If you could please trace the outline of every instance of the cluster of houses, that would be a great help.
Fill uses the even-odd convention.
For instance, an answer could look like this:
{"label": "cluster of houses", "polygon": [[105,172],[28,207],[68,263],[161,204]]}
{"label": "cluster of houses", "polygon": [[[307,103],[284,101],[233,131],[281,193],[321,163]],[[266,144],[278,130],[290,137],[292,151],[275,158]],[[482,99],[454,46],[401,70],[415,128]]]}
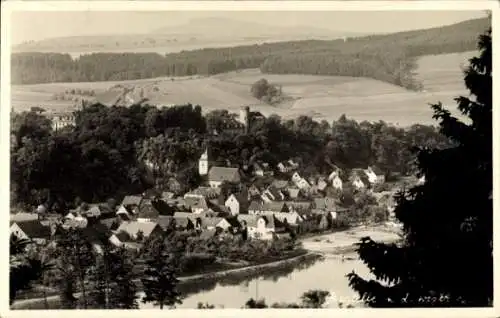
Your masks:
{"label": "cluster of houses", "polygon": [[[107,203],[83,205],[62,216],[50,215],[42,204],[34,213],[20,213],[11,215],[11,234],[40,243],[46,242],[56,235],[58,228],[80,227],[96,245],[103,241],[133,249],[138,249],[144,240],[167,231],[196,231],[204,238],[228,235],[240,235],[246,239],[270,240],[274,238],[318,230],[325,230],[340,224],[345,220],[346,209],[341,208],[335,198],[326,196],[324,190],[329,187],[341,189],[346,182],[351,182],[354,187],[359,188],[366,187],[365,182],[374,183],[383,182],[383,177],[370,168],[355,170],[350,180],[340,180],[339,169],[324,177],[310,178],[303,178],[299,172],[299,164],[292,160],[278,164],[278,169],[286,169],[290,176],[288,180],[282,180],[271,178],[272,182],[264,186],[255,184],[247,185],[243,184],[240,168],[212,166],[207,150],[199,158],[199,173],[204,179],[204,185],[183,194],[150,190],[138,195],[125,196],[119,205]],[[264,164],[253,165],[254,176],[271,176],[270,167]],[[230,192],[223,191],[223,184],[231,185]]]}

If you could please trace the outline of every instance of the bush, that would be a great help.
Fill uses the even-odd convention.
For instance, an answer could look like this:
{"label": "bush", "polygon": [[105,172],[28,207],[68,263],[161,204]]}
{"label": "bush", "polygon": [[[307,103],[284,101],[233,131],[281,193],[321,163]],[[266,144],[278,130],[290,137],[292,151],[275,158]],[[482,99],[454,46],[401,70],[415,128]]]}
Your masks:
{"label": "bush", "polygon": [[183,256],[180,261],[180,272],[185,273],[195,272],[200,270],[207,266],[212,264],[216,262],[216,258],[213,254],[203,253],[190,253]]}
{"label": "bush", "polygon": [[279,89],[274,85],[270,84],[266,79],[262,78],[253,84],[251,88],[251,92],[254,97],[265,102],[270,104],[275,103],[280,101],[281,93],[281,89]]}

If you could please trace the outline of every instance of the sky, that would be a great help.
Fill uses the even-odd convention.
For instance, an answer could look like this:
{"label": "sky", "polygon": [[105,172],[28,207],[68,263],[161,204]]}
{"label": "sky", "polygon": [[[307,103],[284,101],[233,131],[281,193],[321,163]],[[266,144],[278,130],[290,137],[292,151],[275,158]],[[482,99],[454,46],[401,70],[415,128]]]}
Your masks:
{"label": "sky", "polygon": [[27,41],[36,41],[49,38],[72,36],[122,34],[144,34],[166,26],[173,27],[187,23],[191,20],[201,18],[213,18],[220,17],[271,25],[286,26],[295,24],[333,30],[367,33],[366,32],[380,33],[427,28],[451,24],[465,20],[481,17],[487,14],[483,11],[369,11],[342,11],[317,12],[283,11],[241,11],[237,12],[219,11],[177,11],[149,12],[117,11],[113,12],[95,11],[52,12],[48,11],[40,12],[33,11],[13,12],[11,18],[11,43],[15,45]]}

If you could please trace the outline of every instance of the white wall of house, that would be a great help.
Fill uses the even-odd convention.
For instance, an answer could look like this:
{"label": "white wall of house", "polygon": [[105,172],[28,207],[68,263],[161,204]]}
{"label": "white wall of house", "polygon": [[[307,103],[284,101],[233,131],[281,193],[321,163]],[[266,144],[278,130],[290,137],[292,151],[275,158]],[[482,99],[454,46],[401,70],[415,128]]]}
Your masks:
{"label": "white wall of house", "polygon": [[257,176],[264,176],[264,171],[261,169],[256,169],[255,171],[254,169],[254,174]]}
{"label": "white wall of house", "polygon": [[238,215],[240,212],[240,204],[238,200],[234,195],[235,194],[231,194],[227,200],[225,201],[225,205],[230,211],[233,216],[236,215]]}
{"label": "white wall of house", "polygon": [[209,181],[209,183],[210,187],[215,188],[219,188],[221,186],[222,182],[220,181]]}
{"label": "white wall of house", "polygon": [[297,187],[301,189],[309,189],[310,187],[310,185],[305,179],[301,178],[300,180],[296,181],[295,182]]}
{"label": "white wall of house", "polygon": [[120,247],[124,244],[119,240],[115,234],[114,234],[110,236],[109,241],[109,242],[115,246]]}
{"label": "white wall of house", "polygon": [[263,201],[268,203],[274,201],[272,200],[272,196],[270,196],[267,192],[263,192],[265,193],[261,194],[261,197]]}
{"label": "white wall of house", "polygon": [[332,186],[337,189],[341,190],[343,187],[343,183],[341,179],[339,179],[341,178],[337,176],[333,178],[332,182]]}
{"label": "white wall of house", "polygon": [[282,163],[279,163],[277,166],[280,171],[281,172],[285,173],[289,171],[288,170],[286,166]]}
{"label": "white wall of house", "polygon": [[273,236],[274,230],[266,227],[266,223],[264,219],[263,218],[259,218],[257,222],[257,233],[259,233],[258,238],[262,240],[269,240],[273,238]]}
{"label": "white wall of house", "polygon": [[195,207],[197,206],[193,207],[192,208],[192,212],[196,214],[199,214],[205,211],[205,208],[201,207]]}
{"label": "white wall of house", "polygon": [[231,226],[231,224],[225,219],[223,219],[215,226],[221,228],[224,230],[228,230]]}
{"label": "white wall of house", "polygon": [[365,174],[367,175],[368,181],[372,184],[376,183],[377,181],[377,175],[370,169],[366,169],[368,170],[364,170]]}
{"label": "white wall of house", "polygon": [[338,171],[334,171],[328,176],[328,180],[332,180],[339,176],[339,175]]}
{"label": "white wall of house", "polygon": [[365,185],[360,178],[355,178],[352,183],[354,187],[356,187],[358,189],[364,188],[365,186]]}
{"label": "white wall of house", "polygon": [[296,183],[300,181],[303,178],[298,174],[300,173],[296,172],[292,175],[292,181]]}

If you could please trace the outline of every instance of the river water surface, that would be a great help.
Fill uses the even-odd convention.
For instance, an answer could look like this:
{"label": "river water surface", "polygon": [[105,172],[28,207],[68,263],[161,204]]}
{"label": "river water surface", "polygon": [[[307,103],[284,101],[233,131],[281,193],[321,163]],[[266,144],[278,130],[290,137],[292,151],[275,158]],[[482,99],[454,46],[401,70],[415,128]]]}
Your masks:
{"label": "river water surface", "polygon": [[[325,307],[337,307],[339,302],[345,304],[350,303],[361,304],[357,299],[357,294],[348,285],[347,274],[354,270],[363,277],[370,277],[369,272],[366,266],[359,260],[342,261],[339,256],[326,256],[320,259],[305,261],[294,268],[287,270],[283,273],[270,273],[262,274],[258,277],[244,278],[237,279],[233,278],[223,279],[213,283],[198,283],[194,286],[181,288],[181,292],[186,295],[181,305],[177,305],[176,308],[196,308],[199,302],[211,304],[219,308],[241,308],[250,298],[259,299],[264,298],[268,305],[278,302],[300,302],[300,296],[305,292],[313,289],[328,290],[332,295]],[[151,304],[141,304],[141,309],[149,309],[156,308]]]}

